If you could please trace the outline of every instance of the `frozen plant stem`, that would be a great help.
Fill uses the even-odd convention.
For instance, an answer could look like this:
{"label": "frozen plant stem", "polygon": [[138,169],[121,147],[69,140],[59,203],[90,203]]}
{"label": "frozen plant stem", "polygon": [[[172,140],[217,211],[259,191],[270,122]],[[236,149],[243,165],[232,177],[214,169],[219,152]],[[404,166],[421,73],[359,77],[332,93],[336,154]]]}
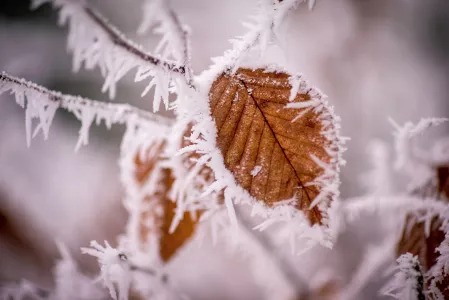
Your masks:
{"label": "frozen plant stem", "polygon": [[142,50],[137,46],[132,43],[124,38],[123,34],[121,33],[115,28],[110,25],[106,19],[93,9],[85,5],[84,9],[86,13],[91,19],[95,23],[106,33],[114,44],[120,47],[129,53],[139,58],[145,62],[162,68],[172,73],[179,74],[185,77],[187,85],[194,88],[192,80],[192,75],[189,67],[186,73],[186,65],[177,65],[176,63],[165,61],[146,52]]}
{"label": "frozen plant stem", "polygon": [[76,104],[82,106],[89,106],[99,111],[109,112],[110,113],[120,117],[123,123],[132,117],[136,117],[145,122],[155,122],[163,124],[170,125],[173,123],[170,119],[166,118],[160,116],[132,106],[128,104],[119,104],[107,103],[77,96],[67,95],[57,92],[49,90],[46,88],[33,83],[10,75],[4,72],[0,73],[0,88],[3,84],[10,85],[9,88],[17,87],[22,89],[26,92],[27,90],[36,92],[47,97],[45,98],[51,101],[59,103],[60,107],[67,109],[69,104],[71,105]]}
{"label": "frozen plant stem", "polygon": [[258,234],[253,228],[252,224],[248,221],[240,211],[239,207],[235,207],[235,211],[236,217],[241,229],[245,231],[249,237],[253,239],[260,247],[263,251],[266,256],[276,265],[280,273],[291,288],[291,290],[295,292],[295,299],[308,300],[309,298],[309,291],[307,285],[304,280],[300,277],[291,265],[276,249],[271,243],[269,239],[262,234]]}

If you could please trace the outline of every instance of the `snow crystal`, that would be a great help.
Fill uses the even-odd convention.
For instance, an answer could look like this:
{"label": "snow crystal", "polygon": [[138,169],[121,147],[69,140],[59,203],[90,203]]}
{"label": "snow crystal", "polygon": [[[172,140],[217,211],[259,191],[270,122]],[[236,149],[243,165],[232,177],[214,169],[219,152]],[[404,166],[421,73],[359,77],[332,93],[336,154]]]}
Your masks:
{"label": "snow crystal", "polygon": [[[27,144],[29,145],[32,139],[39,131],[43,132],[44,138],[48,137],[49,130],[56,111],[60,107],[74,114],[77,119],[81,121],[81,127],[79,131],[79,138],[75,148],[78,149],[83,145],[88,145],[89,129],[94,120],[99,124],[103,120],[108,128],[113,124],[125,124],[138,123],[140,127],[162,135],[168,131],[168,127],[172,122],[171,120],[143,111],[126,104],[115,104],[105,103],[84,98],[78,96],[64,95],[58,92],[51,91],[45,88],[19,78],[8,75],[5,73],[0,73],[0,81],[3,83],[0,87],[0,94],[10,91],[15,97],[18,104],[25,108],[25,121]],[[32,123],[33,119],[38,119],[38,123],[33,132]]]}
{"label": "snow crystal", "polygon": [[421,134],[429,128],[439,125],[449,120],[444,118],[423,118],[416,124],[408,122],[401,126],[397,125],[391,118],[390,121],[396,130],[394,134],[395,140],[396,159],[395,168],[410,177],[409,190],[413,190],[423,186],[433,177],[433,171],[431,167],[432,163],[429,159],[420,155],[423,151],[417,148],[414,143],[417,136]]}
{"label": "snow crystal", "polygon": [[[81,248],[82,254],[88,254],[97,258],[100,265],[100,277],[105,285],[108,289],[111,297],[115,300],[128,300],[128,295],[131,283],[130,267],[127,261],[127,257],[116,249],[111,247],[108,242],[105,241],[105,248],[95,241],[91,241],[90,248]],[[118,290],[116,292],[116,285]],[[118,297],[116,296],[118,291]]]}
{"label": "snow crystal", "polygon": [[395,271],[394,276],[391,281],[386,284],[382,290],[382,294],[398,299],[405,300],[415,300],[424,299],[423,292],[424,286],[424,281],[422,269],[417,256],[413,256],[411,253],[407,253],[400,256],[397,260],[398,266],[393,270]]}
{"label": "snow crystal", "polygon": [[[73,71],[78,71],[83,65],[90,70],[98,67],[105,80],[102,88],[102,92],[109,92],[109,98],[115,98],[116,92],[116,83],[130,71],[136,69],[136,81],[145,79],[150,76],[155,78],[156,82],[155,87],[155,100],[159,105],[162,100],[168,110],[168,87],[172,78],[185,77],[184,83],[192,86],[190,75],[185,72],[186,67],[171,61],[166,61],[145,51],[139,46],[127,39],[103,17],[95,11],[85,5],[83,1],[53,0],[52,5],[59,10],[59,22],[61,26],[67,24],[69,28],[68,47],[73,54]],[[33,8],[47,1],[33,0]],[[145,95],[149,88],[142,94]]]}

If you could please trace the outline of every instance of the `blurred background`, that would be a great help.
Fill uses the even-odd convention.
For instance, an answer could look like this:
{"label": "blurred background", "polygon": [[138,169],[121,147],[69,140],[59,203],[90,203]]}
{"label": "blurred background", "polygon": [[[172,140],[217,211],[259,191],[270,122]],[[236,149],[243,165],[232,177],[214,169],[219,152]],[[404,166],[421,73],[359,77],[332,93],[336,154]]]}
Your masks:
{"label": "blurred background", "polygon": [[[311,13],[304,6],[290,15],[282,26],[279,41],[285,52],[290,70],[303,73],[307,79],[325,93],[342,119],[342,134],[351,138],[345,157],[348,165],[342,171],[342,195],[344,199],[364,194],[364,190],[359,178],[370,166],[367,151],[372,140],[379,139],[388,143],[392,154],[392,127],[388,120],[389,116],[400,124],[424,117],[449,117],[449,2],[444,0],[319,0]],[[109,131],[102,127],[92,127],[89,145],[74,153],[79,124],[72,116],[59,111],[51,129],[48,142],[39,137],[34,139],[30,148],[26,148],[24,118],[24,112],[9,95],[2,95],[0,110],[0,281],[16,280],[24,277],[45,286],[51,286],[51,268],[57,255],[54,239],[60,240],[68,245],[85,270],[96,270],[90,259],[80,257],[78,249],[93,239],[113,241],[123,230],[127,215],[121,204],[122,190],[120,186],[117,160],[120,141],[124,128],[116,127]],[[100,92],[102,79],[98,70],[93,72],[82,71],[76,74],[71,72],[71,57],[66,50],[66,29],[57,26],[57,15],[48,4],[32,12],[27,0],[2,0],[0,4],[0,70],[62,92],[108,101],[107,95]],[[228,39],[246,32],[241,24],[256,7],[256,0],[241,1],[173,0],[172,5],[192,31],[192,63],[196,75],[211,64],[210,58],[221,55],[230,46]],[[92,0],[93,4],[121,30],[151,51],[159,38],[150,34],[138,37],[135,33],[141,19],[141,0]],[[133,76],[127,76],[119,85],[116,102],[129,103],[148,110],[151,106],[151,96],[141,98],[142,85],[133,83]],[[256,299],[258,295],[248,278],[248,270],[237,275],[242,279],[231,289],[223,289],[221,299]],[[423,139],[423,145],[428,145],[433,138],[449,133],[449,128],[446,124]],[[231,271],[239,263],[229,258],[219,266]],[[348,238],[345,243],[355,245],[352,253],[360,253],[364,250],[356,245],[358,239]],[[206,292],[196,299],[210,299]],[[218,276],[212,285],[220,287]],[[198,260],[190,259],[186,268]],[[211,262],[208,267],[211,271],[215,265]],[[184,278],[186,285],[193,278]],[[214,249],[211,255],[219,256]]]}

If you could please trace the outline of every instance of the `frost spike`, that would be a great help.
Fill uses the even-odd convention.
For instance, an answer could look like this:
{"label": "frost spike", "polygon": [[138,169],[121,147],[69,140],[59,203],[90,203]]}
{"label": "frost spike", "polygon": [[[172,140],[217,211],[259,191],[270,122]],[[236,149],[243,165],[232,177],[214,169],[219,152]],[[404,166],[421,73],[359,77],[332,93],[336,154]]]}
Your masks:
{"label": "frost spike", "polygon": [[[31,122],[33,117],[40,117],[40,122],[36,130],[42,129],[46,138],[54,114],[58,107],[65,109],[74,114],[82,123],[82,129],[77,147],[87,143],[87,131],[90,125],[95,119],[98,124],[103,119],[108,127],[112,124],[127,124],[131,122],[139,121],[140,126],[151,128],[157,127],[159,131],[168,130],[172,123],[172,120],[148,112],[134,107],[127,104],[116,104],[106,103],[85,98],[79,96],[65,95],[58,92],[52,91],[26,80],[11,76],[3,72],[0,75],[0,94],[10,90],[16,96],[16,100],[20,106],[26,94],[28,102],[26,108],[27,143],[31,141]],[[41,111],[45,108],[45,112]]]}

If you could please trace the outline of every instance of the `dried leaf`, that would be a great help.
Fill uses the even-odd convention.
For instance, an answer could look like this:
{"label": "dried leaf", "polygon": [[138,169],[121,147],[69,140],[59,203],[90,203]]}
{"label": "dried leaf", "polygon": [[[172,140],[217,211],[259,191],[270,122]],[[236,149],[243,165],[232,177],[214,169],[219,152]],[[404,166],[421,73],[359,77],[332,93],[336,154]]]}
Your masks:
{"label": "dried leaf", "polygon": [[[238,184],[248,191],[250,195],[270,206],[284,200],[296,198],[296,207],[306,213],[312,223],[319,223],[322,218],[322,211],[316,206],[311,209],[309,207],[320,192],[318,185],[310,185],[324,170],[312,159],[311,154],[328,165],[331,159],[326,149],[333,149],[332,144],[322,133],[323,127],[322,118],[325,108],[318,112],[314,109],[309,92],[290,95],[292,88],[289,75],[281,72],[267,72],[263,69],[252,70],[248,69],[240,69],[234,74],[223,74],[217,78],[210,89],[209,98],[210,109],[217,129],[217,144],[223,156],[226,168],[232,172]],[[287,108],[286,105],[301,102],[303,107]]]}
{"label": "dried leaf", "polygon": [[[161,169],[157,168],[160,158],[160,154],[163,150],[164,144],[159,145],[155,145],[156,149],[150,147],[146,153],[152,153],[152,155],[145,155],[145,159],[141,159],[138,153],[135,157],[134,162],[136,167],[135,171],[136,181],[142,185],[148,180],[151,172],[159,172],[158,184],[158,188],[154,194],[145,196],[144,201],[150,205],[149,209],[143,212],[140,219],[140,236],[142,244],[146,244],[152,235],[159,237],[159,245],[160,255],[163,261],[168,261],[185,242],[193,235],[198,218],[192,218],[191,214],[186,212],[179,224],[173,233],[169,233],[170,226],[175,215],[176,203],[169,198],[169,192],[172,186],[174,179],[169,169]],[[153,226],[147,226],[151,218],[154,218]]]}
{"label": "dried leaf", "polygon": [[[397,246],[397,255],[399,256],[408,252],[417,256],[425,272],[431,268],[436,264],[439,253],[435,251],[445,239],[445,233],[441,230],[442,220],[435,216],[431,221],[430,235],[426,236],[425,225],[423,222],[417,222],[415,217],[409,214],[406,218],[404,229],[400,240]],[[436,168],[437,186],[428,183],[420,189],[417,194],[422,195],[428,195],[428,194],[436,196],[441,195],[445,196],[447,198],[442,198],[442,201],[449,201],[449,193],[448,166],[440,166]],[[446,288],[449,281],[449,276],[446,275],[443,281],[436,284],[438,288],[442,291],[446,298],[449,298],[449,292]],[[427,286],[430,284],[428,281]]]}
{"label": "dried leaf", "polygon": [[407,216],[406,223],[403,233],[397,247],[397,254],[399,256],[408,252],[414,255],[417,255],[422,266],[425,271],[429,270],[436,262],[438,255],[435,250],[441,243],[444,239],[444,232],[440,230],[441,225],[441,221],[435,217],[431,223],[430,235],[426,237],[424,223],[422,222],[417,222],[415,217]]}

